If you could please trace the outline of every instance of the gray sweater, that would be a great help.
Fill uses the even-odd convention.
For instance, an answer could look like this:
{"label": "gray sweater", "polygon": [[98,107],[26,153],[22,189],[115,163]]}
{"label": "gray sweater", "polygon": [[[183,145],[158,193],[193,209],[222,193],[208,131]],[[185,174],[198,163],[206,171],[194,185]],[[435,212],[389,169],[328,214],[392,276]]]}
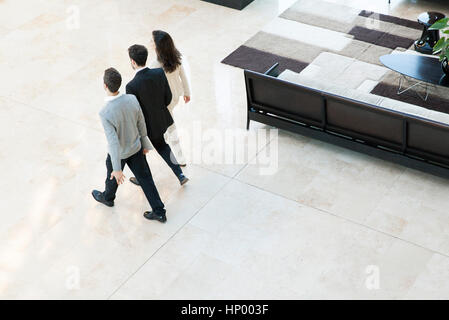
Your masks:
{"label": "gray sweater", "polygon": [[147,136],[147,130],[143,114],[139,103],[137,99],[134,95],[124,94],[108,102],[99,113],[104,129],[108,143],[108,149],[114,171],[122,171],[121,160],[128,158],[138,152],[142,147],[149,150],[152,146]]}

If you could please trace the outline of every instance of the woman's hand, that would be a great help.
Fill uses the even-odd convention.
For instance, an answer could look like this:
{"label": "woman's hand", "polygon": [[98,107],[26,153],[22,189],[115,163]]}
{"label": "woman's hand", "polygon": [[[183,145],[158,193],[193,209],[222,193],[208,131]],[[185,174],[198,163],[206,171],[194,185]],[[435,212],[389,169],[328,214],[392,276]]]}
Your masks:
{"label": "woman's hand", "polygon": [[186,104],[190,102],[190,96],[184,96],[184,100]]}

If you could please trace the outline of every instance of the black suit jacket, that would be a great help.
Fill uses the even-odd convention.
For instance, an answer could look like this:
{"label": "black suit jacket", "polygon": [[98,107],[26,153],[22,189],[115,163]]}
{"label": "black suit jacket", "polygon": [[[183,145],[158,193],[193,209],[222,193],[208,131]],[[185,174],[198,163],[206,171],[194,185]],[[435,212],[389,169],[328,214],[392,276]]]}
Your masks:
{"label": "black suit jacket", "polygon": [[159,139],[173,123],[173,119],[167,108],[172,99],[172,95],[169,84],[164,72],[161,68],[152,69],[146,68],[136,73],[134,79],[129,82],[126,87],[126,93],[135,95],[140,104],[144,115],[148,133],[149,139]]}

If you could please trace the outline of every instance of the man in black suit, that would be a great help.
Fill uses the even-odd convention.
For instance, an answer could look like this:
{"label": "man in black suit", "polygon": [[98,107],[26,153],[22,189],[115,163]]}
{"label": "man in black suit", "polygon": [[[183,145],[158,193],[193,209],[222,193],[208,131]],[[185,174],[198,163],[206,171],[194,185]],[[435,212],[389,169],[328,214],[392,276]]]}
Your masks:
{"label": "man in black suit", "polygon": [[[128,50],[129,55],[132,67],[136,72],[134,79],[129,82],[126,87],[126,93],[135,95],[141,106],[144,116],[148,132],[148,136],[154,147],[172,170],[179,180],[182,186],[189,180],[184,175],[170,147],[166,142],[164,138],[164,134],[168,128],[173,124],[173,120],[167,107],[170,103],[172,99],[172,95],[168,81],[162,68],[151,69],[145,66],[148,56],[148,50],[143,45],[133,45]],[[138,185],[140,185],[136,178],[132,177],[130,181]]]}

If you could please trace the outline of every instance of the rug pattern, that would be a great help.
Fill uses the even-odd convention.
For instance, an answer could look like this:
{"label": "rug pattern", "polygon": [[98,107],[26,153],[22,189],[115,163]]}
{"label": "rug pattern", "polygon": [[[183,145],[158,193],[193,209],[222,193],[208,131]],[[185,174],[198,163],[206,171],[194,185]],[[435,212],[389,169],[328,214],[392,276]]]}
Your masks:
{"label": "rug pattern", "polygon": [[[379,60],[380,56],[387,54],[412,50],[414,41],[421,36],[422,27],[418,22],[397,17],[354,8],[321,0],[299,0],[224,59],[222,63],[241,68],[263,73],[275,63],[279,61],[279,68],[281,72],[288,69],[298,73],[310,71],[311,64],[324,53],[329,53],[349,58],[356,62],[362,62],[363,67],[369,64],[383,67]],[[397,95],[397,76],[395,72],[386,70],[384,76],[371,86],[363,85],[364,91],[368,87],[371,93],[382,96],[418,105],[428,109],[449,113],[449,89],[440,87],[430,89],[428,101],[423,101],[417,94],[411,91],[406,94]],[[343,72],[346,79],[352,75],[357,78],[365,76],[367,81],[372,81],[369,75],[363,75],[367,70],[352,68],[351,73]],[[345,80],[333,75],[327,75],[324,67],[320,72],[313,75],[327,81],[331,79],[343,84]],[[329,63],[328,70],[333,69]],[[357,86],[353,89],[362,89]]]}

